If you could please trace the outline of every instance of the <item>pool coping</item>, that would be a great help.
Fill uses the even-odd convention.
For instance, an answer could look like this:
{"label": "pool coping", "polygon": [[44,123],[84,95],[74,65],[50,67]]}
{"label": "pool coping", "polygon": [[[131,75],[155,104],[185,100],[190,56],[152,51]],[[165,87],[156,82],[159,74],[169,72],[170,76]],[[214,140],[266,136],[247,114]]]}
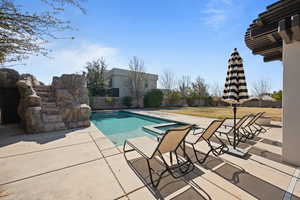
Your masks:
{"label": "pool coping", "polygon": [[[188,125],[188,123],[180,121],[167,119],[162,117],[153,116],[151,115],[138,113],[132,110],[128,110],[118,109],[116,110],[101,110],[93,111],[92,114],[95,113],[104,113],[119,112],[123,112],[142,116],[146,117],[150,117],[156,119],[167,121],[170,123],[166,123],[151,125],[142,127],[142,128],[160,135],[160,136],[164,134],[166,132],[155,128],[156,127],[171,125],[179,123],[184,125]],[[92,121],[90,118],[90,122],[95,126],[97,130],[105,136],[105,138],[109,139],[114,145],[117,149],[117,147],[121,147],[124,145],[117,145],[111,141],[109,137],[102,132]],[[152,127],[153,126],[155,127]]]}
{"label": "pool coping", "polygon": [[171,123],[180,123],[186,125],[193,125],[182,121],[175,120],[171,120],[166,118],[155,116],[149,115],[144,113],[142,114],[137,112],[133,110],[121,109],[117,109],[115,110],[96,110],[92,111],[92,115],[94,113],[102,113],[119,112],[125,112],[133,114],[138,115],[149,117],[156,119],[164,120],[165,121],[169,121]]}

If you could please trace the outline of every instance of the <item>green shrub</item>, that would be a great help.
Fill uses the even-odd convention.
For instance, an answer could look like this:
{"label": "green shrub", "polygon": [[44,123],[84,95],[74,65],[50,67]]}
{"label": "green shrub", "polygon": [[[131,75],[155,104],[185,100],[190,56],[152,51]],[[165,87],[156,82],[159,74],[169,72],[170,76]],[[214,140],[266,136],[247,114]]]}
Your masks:
{"label": "green shrub", "polygon": [[132,105],[133,98],[130,96],[125,96],[124,98],[123,96],[122,103],[123,105],[127,107],[131,107]]}
{"label": "green shrub", "polygon": [[107,103],[112,106],[115,104],[115,99],[112,97],[106,97],[105,99],[106,103]]}
{"label": "green shrub", "polygon": [[192,93],[194,92],[190,93],[186,98],[186,101],[189,107],[190,106],[194,106],[195,104],[195,102],[198,98],[199,100],[199,98],[196,93]]}
{"label": "green shrub", "polygon": [[178,104],[181,99],[181,95],[180,92],[174,91],[172,91],[168,93],[168,102],[170,106],[174,106]]}
{"label": "green shrub", "polygon": [[161,104],[163,99],[163,92],[161,90],[157,89],[154,89],[150,91],[145,94],[144,99],[144,107],[160,107]]}

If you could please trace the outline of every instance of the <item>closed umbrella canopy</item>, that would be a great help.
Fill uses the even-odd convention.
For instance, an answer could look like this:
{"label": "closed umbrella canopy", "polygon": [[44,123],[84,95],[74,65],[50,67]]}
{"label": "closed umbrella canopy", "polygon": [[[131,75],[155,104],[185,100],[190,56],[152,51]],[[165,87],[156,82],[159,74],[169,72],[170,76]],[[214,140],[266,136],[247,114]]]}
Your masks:
{"label": "closed umbrella canopy", "polygon": [[235,48],[228,61],[228,68],[224,92],[222,99],[224,101],[231,104],[241,104],[248,100],[249,99],[246,81],[243,66],[243,61],[238,52],[236,48]]}
{"label": "closed umbrella canopy", "polygon": [[249,99],[246,81],[243,66],[243,61],[238,52],[236,48],[235,48],[228,61],[228,68],[224,92],[222,99],[224,101],[228,103],[232,104],[233,108],[234,120],[234,138],[233,145],[234,151],[230,153],[235,154],[235,150],[237,145],[236,141],[238,136],[237,137],[236,128],[236,108],[237,104],[241,104],[248,100]]}

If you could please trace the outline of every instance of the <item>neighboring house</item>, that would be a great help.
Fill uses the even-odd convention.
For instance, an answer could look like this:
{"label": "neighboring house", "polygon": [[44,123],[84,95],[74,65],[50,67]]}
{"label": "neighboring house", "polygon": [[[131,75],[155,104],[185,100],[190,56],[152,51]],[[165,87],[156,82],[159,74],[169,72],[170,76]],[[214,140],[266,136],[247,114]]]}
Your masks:
{"label": "neighboring house", "polygon": [[[119,88],[119,97],[130,96],[132,95],[131,92],[129,83],[130,71],[128,70],[116,68],[114,68],[106,72],[106,79],[108,82],[108,87],[111,88]],[[146,92],[152,89],[156,89],[157,87],[158,75],[153,74],[145,73],[146,74],[143,86],[144,91]]]}
{"label": "neighboring house", "polygon": [[262,96],[258,98],[259,97],[253,97],[249,99],[251,100],[256,100],[271,101],[276,102],[277,100],[273,98],[269,95],[265,94],[266,95],[262,95]]}

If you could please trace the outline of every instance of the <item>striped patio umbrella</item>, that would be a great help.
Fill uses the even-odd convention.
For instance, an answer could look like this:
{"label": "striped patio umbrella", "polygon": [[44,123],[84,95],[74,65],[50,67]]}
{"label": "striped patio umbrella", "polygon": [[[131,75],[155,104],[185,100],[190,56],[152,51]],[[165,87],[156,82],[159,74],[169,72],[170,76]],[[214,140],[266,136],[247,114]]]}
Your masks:
{"label": "striped patio umbrella", "polygon": [[222,99],[224,101],[232,105],[233,109],[234,117],[234,139],[233,144],[234,150],[236,147],[236,138],[237,136],[235,128],[236,122],[236,106],[243,103],[249,99],[246,81],[243,66],[243,61],[238,52],[236,48],[235,48],[228,61],[228,68],[224,92]]}

